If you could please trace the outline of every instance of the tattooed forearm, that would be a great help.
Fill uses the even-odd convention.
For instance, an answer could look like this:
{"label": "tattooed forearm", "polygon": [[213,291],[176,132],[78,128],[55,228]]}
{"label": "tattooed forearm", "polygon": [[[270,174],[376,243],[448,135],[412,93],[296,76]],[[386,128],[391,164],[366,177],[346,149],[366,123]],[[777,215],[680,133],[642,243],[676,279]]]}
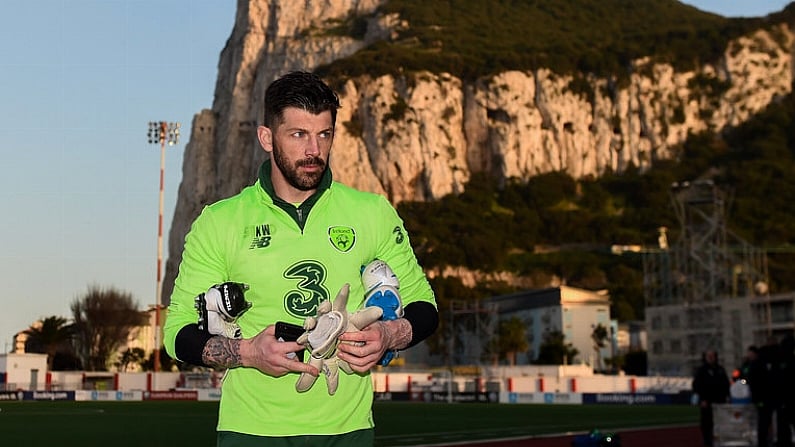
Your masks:
{"label": "tattooed forearm", "polygon": [[392,341],[391,346],[387,347],[390,349],[403,349],[408,345],[412,338],[412,333],[413,333],[411,325],[408,320],[400,317],[399,319],[386,322],[388,323],[391,329]]}
{"label": "tattooed forearm", "polygon": [[221,336],[216,336],[207,341],[202,353],[202,359],[206,365],[213,367],[228,368],[234,368],[242,365],[240,354],[240,340],[231,339]]}

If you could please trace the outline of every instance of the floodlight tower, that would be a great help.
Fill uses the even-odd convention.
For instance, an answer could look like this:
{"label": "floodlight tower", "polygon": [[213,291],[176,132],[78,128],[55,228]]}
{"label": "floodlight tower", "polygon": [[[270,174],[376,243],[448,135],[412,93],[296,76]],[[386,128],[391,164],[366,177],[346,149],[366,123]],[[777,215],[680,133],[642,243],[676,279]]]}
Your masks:
{"label": "floodlight tower", "polygon": [[666,230],[660,229],[659,248],[645,250],[643,259],[644,271],[644,293],[646,300],[647,341],[650,348],[648,363],[651,371],[688,372],[701,363],[701,353],[709,349],[718,349],[727,364],[740,364],[745,353],[744,345],[762,343],[771,332],[770,298],[767,288],[769,282],[766,256],[764,250],[753,246],[728,229],[727,214],[728,194],[710,178],[672,183],[670,193],[675,213],[680,225],[678,237],[672,245],[668,244]]}
{"label": "floodlight tower", "polygon": [[160,144],[161,151],[160,158],[159,203],[158,234],[157,261],[157,278],[155,312],[154,372],[160,371],[160,347],[162,343],[161,339],[160,314],[162,299],[162,274],[163,240],[162,234],[163,220],[165,156],[165,151],[166,145],[172,146],[177,144],[180,131],[180,123],[176,122],[170,122],[161,121],[157,122],[149,122],[148,131],[148,140],[149,144]]}

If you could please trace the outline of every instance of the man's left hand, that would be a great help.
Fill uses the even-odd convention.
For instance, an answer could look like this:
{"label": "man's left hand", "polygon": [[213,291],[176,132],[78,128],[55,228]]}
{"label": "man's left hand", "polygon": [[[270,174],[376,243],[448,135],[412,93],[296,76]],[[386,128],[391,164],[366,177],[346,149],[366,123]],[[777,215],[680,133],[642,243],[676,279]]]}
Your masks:
{"label": "man's left hand", "polygon": [[379,320],[359,331],[345,332],[339,337],[342,342],[338,346],[338,357],[348,363],[353,371],[363,373],[377,365],[384,354],[389,349],[401,349],[408,345],[411,338],[411,326],[407,320],[401,319],[387,321]]}

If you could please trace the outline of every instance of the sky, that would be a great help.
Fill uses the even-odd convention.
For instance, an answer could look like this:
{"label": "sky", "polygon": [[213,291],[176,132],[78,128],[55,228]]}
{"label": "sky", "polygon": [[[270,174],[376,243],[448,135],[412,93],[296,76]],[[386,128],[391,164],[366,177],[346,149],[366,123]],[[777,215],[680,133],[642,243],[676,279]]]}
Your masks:
{"label": "sky", "polygon": [[[159,199],[160,145],[146,142],[149,121],[180,122],[183,130],[178,143],[166,149],[164,192],[163,259],[167,259],[168,235],[182,172],[182,157],[194,114],[212,105],[220,53],[233,28],[237,2],[229,0],[0,0],[0,207],[0,297],[0,350],[10,352],[14,335],[40,319],[52,316],[71,318],[70,305],[94,286],[129,293],[142,310],[156,303]],[[729,17],[760,16],[783,9],[788,1],[760,0],[686,0],[697,8]]]}

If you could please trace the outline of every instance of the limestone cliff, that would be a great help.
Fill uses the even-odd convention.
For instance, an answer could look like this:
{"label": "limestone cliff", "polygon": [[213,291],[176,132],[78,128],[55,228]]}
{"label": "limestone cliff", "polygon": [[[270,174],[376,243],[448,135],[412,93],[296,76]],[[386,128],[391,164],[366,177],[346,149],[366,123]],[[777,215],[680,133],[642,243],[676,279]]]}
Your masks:
{"label": "limestone cliff", "polygon": [[[690,133],[736,125],[791,90],[793,33],[782,23],[774,36],[763,29],[732,42],[719,63],[688,72],[677,72],[670,66],[637,59],[627,84],[608,79],[557,74],[543,68],[533,72],[510,71],[470,83],[446,74],[421,73],[402,76],[362,77],[348,80],[339,92],[343,106],[339,113],[331,166],[337,180],[359,188],[384,194],[394,203],[406,200],[432,200],[462,189],[472,173],[486,171],[504,178],[527,178],[540,173],[563,170],[575,177],[597,176],[607,170],[622,171],[631,163],[642,168],[675,155],[671,149]],[[183,176],[171,229],[163,296],[169,298],[181,256],[185,234],[204,205],[234,194],[252,181],[265,155],[256,142],[255,127],[261,122],[264,88],[279,75],[293,69],[310,70],[351,54],[377,40],[390,39],[396,27],[406,26],[395,17],[377,15],[378,0],[332,0],[297,2],[289,0],[238,0],[236,22],[221,56],[213,106],[196,114],[184,155]],[[354,16],[367,18],[367,33],[361,40],[323,31]]]}

